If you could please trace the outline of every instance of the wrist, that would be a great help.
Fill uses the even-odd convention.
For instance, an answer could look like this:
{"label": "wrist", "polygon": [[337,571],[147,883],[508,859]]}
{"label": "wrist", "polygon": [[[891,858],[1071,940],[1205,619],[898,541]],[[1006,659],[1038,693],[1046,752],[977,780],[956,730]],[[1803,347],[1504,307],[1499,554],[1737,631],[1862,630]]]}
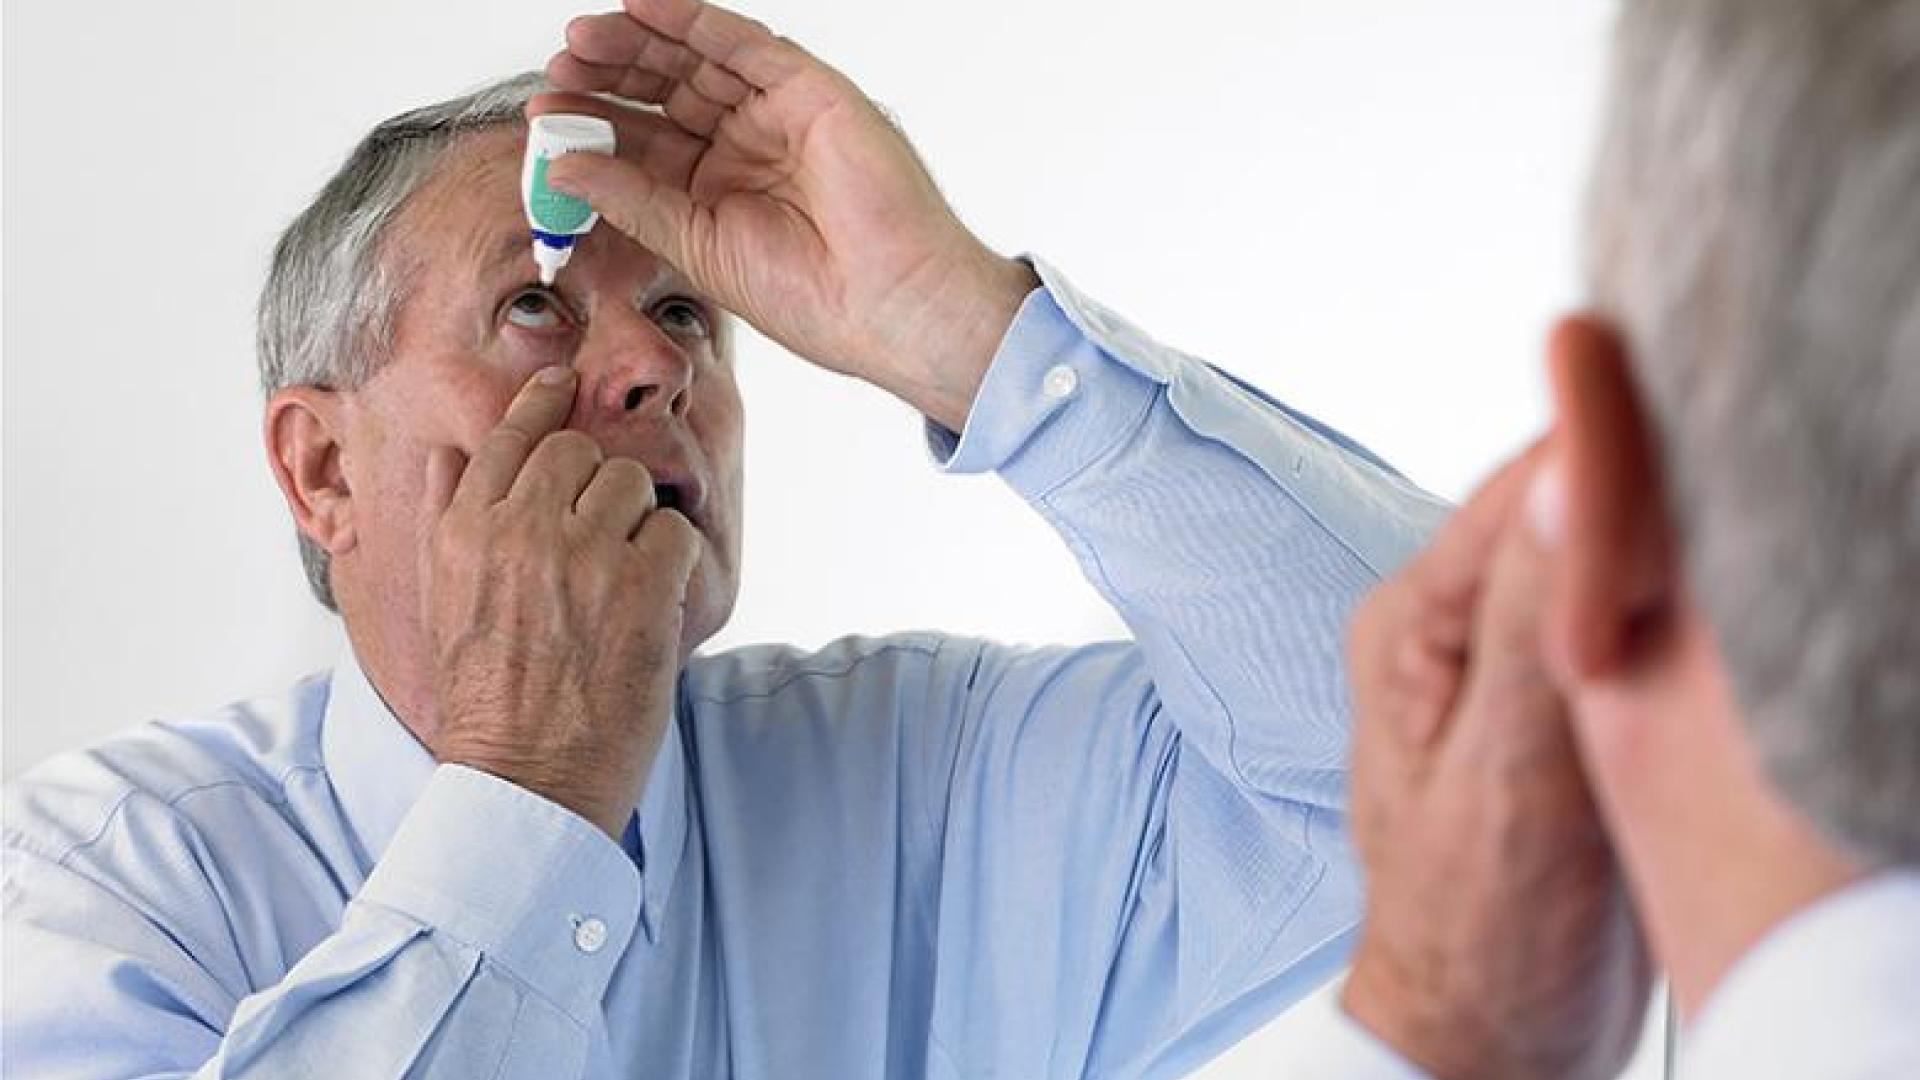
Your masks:
{"label": "wrist", "polygon": [[528,763],[504,759],[498,755],[452,747],[438,757],[439,763],[459,765],[486,773],[543,799],[583,819],[611,837],[617,843],[621,840],[636,800],[612,791],[597,791],[594,786],[572,782],[553,774],[553,770]]}
{"label": "wrist", "polygon": [[1363,947],[1340,994],[1340,1007],[1358,1024],[1428,1075],[1442,1079],[1509,1076],[1510,1070],[1502,1066],[1496,1040],[1469,1010],[1455,1008],[1441,988],[1422,985],[1412,972]]}
{"label": "wrist", "polygon": [[968,238],[965,251],[930,270],[912,285],[913,299],[895,309],[903,313],[896,318],[877,320],[882,330],[865,378],[954,432],[962,431],[983,380],[1026,297],[1042,283],[1031,267],[1023,262],[998,255]]}

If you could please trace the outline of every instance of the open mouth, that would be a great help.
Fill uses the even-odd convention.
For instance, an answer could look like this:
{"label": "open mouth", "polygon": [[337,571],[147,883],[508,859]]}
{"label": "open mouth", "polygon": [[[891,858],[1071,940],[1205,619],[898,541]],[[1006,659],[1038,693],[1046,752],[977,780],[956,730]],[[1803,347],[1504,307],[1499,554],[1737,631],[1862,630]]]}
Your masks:
{"label": "open mouth", "polygon": [[655,484],[654,490],[657,508],[685,512],[685,505],[682,490],[679,485],[670,483]]}

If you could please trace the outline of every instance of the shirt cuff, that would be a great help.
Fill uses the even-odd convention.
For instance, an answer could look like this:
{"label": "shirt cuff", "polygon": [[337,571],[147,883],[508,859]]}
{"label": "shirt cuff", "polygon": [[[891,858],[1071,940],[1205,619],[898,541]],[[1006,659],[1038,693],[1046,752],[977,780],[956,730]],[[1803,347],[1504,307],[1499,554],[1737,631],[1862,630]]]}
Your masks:
{"label": "shirt cuff", "polygon": [[1143,420],[1158,391],[1158,384],[1128,364],[1115,360],[1085,333],[1060,302],[1062,287],[1049,267],[1035,263],[1045,284],[1026,296],[978,390],[963,432],[958,435],[933,422],[927,424],[928,449],[946,472],[962,474],[999,471],[1026,494],[1043,495],[1126,437]]}
{"label": "shirt cuff", "polygon": [[439,765],[355,900],[388,908],[463,941],[538,990],[578,1020],[598,1009],[613,972],[634,931],[641,898],[640,872],[628,856],[597,827],[563,807],[500,778],[462,765]]}

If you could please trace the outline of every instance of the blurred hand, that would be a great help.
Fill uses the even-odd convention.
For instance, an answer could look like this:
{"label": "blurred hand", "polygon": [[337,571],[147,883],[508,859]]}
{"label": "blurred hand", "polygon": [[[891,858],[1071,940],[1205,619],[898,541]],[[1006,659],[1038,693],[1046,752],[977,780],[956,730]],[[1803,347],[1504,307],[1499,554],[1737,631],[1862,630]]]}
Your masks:
{"label": "blurred hand", "polygon": [[1367,876],[1368,906],[1362,940],[1342,1001],[1351,1015],[1432,1074],[1451,1079],[1613,1077],[1634,1050],[1651,986],[1650,964],[1612,851],[1585,779],[1566,713],[1542,659],[1540,615],[1549,564],[1527,519],[1527,496],[1545,452],[1537,447],[1486,485],[1407,569],[1374,592],[1356,618],[1349,648],[1356,718],[1351,819]]}
{"label": "blurred hand", "polygon": [[[957,431],[998,342],[1036,280],[1027,266],[993,254],[958,221],[906,139],[852,81],[760,24],[698,0],[627,0],[625,11],[574,19],[546,74],[562,94],[537,97],[528,112],[591,112],[616,122],[619,156],[568,155],[551,168],[549,182],[587,198],[609,223],[678,267],[701,290],[789,349],[823,367],[875,382]],[[663,107],[664,113],[621,107],[584,93],[601,92]]]}
{"label": "blurred hand", "polygon": [[682,602],[699,553],[698,535],[688,520],[672,510],[655,510],[653,482],[639,461],[605,458],[597,444],[582,432],[560,430],[572,407],[576,375],[558,366],[530,379],[464,470],[458,449],[436,447],[429,459],[427,491],[439,518],[422,553],[425,613],[437,674],[437,716],[428,748],[440,762],[465,764],[504,778],[580,814],[618,840],[634,807],[671,715],[680,660]]}

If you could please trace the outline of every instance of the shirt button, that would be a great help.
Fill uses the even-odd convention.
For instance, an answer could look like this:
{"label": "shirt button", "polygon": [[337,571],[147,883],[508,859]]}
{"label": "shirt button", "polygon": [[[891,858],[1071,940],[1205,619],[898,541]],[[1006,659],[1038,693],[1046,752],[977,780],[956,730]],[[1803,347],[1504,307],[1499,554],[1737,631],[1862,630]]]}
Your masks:
{"label": "shirt button", "polygon": [[589,917],[585,918],[573,916],[574,930],[573,938],[575,946],[582,952],[590,955],[598,952],[605,945],[607,938],[607,927],[601,919]]}
{"label": "shirt button", "polygon": [[1048,371],[1043,382],[1043,392],[1050,400],[1062,400],[1073,394],[1078,386],[1078,373],[1069,365],[1061,364],[1055,366]]}

